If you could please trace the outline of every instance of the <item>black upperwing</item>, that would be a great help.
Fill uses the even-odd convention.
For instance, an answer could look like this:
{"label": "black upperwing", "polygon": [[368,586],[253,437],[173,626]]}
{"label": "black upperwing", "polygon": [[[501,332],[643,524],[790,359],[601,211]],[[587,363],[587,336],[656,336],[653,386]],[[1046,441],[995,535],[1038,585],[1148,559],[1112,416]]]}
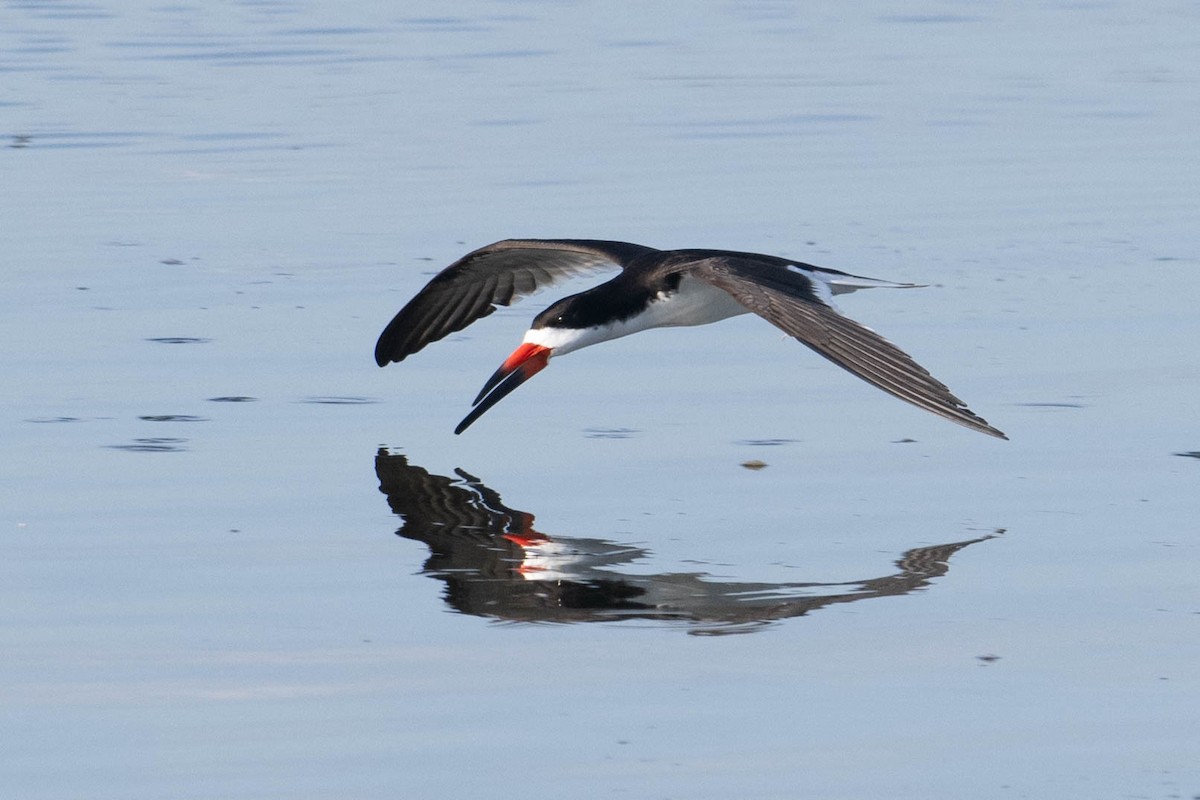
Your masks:
{"label": "black upperwing", "polygon": [[822,356],[893,396],[957,423],[992,436],[1007,439],[1006,435],[975,414],[943,384],[900,349],[872,330],[842,315],[828,303],[814,281],[804,275],[802,267],[785,267],[739,255],[735,256],[717,256],[697,262],[693,274],[728,293],[749,310],[770,322]]}
{"label": "black upperwing", "polygon": [[465,327],[504,306],[568,278],[607,269],[622,268],[638,257],[657,252],[654,248],[624,242],[597,240],[514,240],[499,241],[469,253],[440,272],[397,313],[381,334],[375,349],[376,362],[381,366],[400,361],[431,343]]}

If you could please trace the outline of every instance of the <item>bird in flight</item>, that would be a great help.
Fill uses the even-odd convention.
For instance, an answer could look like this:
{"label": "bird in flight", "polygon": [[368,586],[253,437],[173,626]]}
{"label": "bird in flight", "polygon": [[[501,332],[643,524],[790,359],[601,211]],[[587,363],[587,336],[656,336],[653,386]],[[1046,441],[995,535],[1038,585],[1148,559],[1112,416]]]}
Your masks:
{"label": "bird in flight", "polygon": [[707,249],[662,250],[618,241],[567,239],[516,239],[500,241],[470,252],[437,274],[387,325],[376,344],[375,357],[380,366],[399,361],[515,301],[571,277],[618,268],[619,274],[599,286],[558,300],[535,317],[520,346],[503,362],[474,400],[472,410],[454,430],[459,435],[490,408],[547,365],[550,359],[591,345],[658,327],[702,325],[745,313],[755,313],[827,359],[890,394],[961,425],[1003,439],[1008,437],[976,414],[911,357],[873,331],[841,314],[832,305],[832,296],[870,287],[911,288],[916,285],[876,280],[770,255]]}

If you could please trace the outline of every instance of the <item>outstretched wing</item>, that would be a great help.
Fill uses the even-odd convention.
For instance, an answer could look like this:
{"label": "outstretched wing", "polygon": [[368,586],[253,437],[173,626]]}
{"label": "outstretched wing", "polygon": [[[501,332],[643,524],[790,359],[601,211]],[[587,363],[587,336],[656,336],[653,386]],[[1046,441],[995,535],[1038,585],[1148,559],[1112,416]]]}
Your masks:
{"label": "outstretched wing", "polygon": [[974,413],[942,383],[901,350],[870,329],[840,314],[826,301],[829,294],[826,282],[795,265],[786,268],[745,258],[714,257],[697,263],[694,275],[727,292],[746,308],[770,322],[824,357],[886,392],[926,410],[975,430],[1001,438],[1008,438]]}
{"label": "outstretched wing", "polygon": [[471,252],[440,272],[394,317],[381,334],[375,349],[376,362],[381,366],[400,361],[431,343],[465,327],[504,306],[569,277],[625,266],[640,256],[656,252],[653,248],[623,242],[594,240],[503,240]]}

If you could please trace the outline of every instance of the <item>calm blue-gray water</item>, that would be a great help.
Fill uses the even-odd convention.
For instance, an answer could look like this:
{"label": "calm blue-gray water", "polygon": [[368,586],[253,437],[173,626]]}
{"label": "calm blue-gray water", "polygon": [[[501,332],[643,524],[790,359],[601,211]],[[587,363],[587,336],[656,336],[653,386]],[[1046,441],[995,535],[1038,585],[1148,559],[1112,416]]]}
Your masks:
{"label": "calm blue-gray water", "polygon": [[[589,4],[530,0],[334,4],[288,0],[201,3],[17,0],[0,5],[0,703],[0,795],[24,800],[577,796],[647,798],[1192,798],[1200,795],[1200,312],[1200,9],[1194,3],[780,3]],[[754,317],[634,336],[560,359],[459,437],[451,431],[539,308],[587,282],[525,300],[384,371],[371,358],[382,325],[438,270],[473,248],[507,237],[574,237],[764,252],[927,288],[857,292],[838,305],[912,354],[1012,441],[993,440],[913,408],[858,381]]]}

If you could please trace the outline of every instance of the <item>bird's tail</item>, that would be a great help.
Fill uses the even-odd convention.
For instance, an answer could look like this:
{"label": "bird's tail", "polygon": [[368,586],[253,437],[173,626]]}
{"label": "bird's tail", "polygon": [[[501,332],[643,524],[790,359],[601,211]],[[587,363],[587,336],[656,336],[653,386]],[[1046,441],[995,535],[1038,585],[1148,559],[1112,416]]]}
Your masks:
{"label": "bird's tail", "polygon": [[918,284],[893,282],[842,273],[829,276],[828,281],[834,295],[844,294],[866,288],[922,288],[926,285]]}

